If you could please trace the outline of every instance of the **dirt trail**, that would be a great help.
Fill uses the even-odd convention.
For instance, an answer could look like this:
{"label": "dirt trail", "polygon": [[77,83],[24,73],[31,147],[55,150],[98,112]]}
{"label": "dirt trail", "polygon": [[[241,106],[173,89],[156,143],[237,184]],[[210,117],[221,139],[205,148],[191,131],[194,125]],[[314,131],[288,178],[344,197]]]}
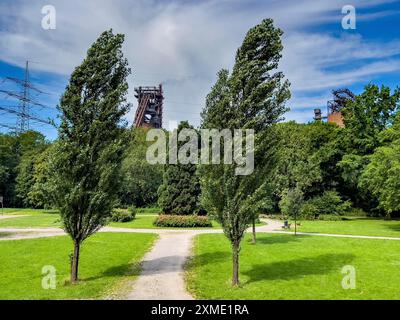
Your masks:
{"label": "dirt trail", "polygon": [[186,232],[179,232],[161,233],[159,239],[152,250],[146,254],[142,263],[142,270],[141,274],[134,284],[132,291],[128,294],[127,299],[134,300],[154,300],[158,299],[179,300],[190,300],[194,298],[186,291],[184,280],[184,265],[190,254],[191,249],[192,237],[198,232],[192,231]]}

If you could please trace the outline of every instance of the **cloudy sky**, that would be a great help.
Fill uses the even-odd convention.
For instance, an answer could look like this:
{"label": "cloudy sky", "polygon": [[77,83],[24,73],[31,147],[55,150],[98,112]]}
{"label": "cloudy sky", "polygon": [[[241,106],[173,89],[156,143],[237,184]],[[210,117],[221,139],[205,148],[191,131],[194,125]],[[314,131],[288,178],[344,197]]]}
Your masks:
{"label": "cloudy sky", "polygon": [[[130,91],[129,100],[134,106],[127,118],[131,123],[137,104],[132,92],[134,86],[163,84],[165,93],[164,126],[168,129],[168,121],[188,120],[195,125],[199,124],[199,113],[203,105],[205,96],[215,81],[217,71],[222,68],[232,69],[235,51],[240,45],[247,30],[258,23],[264,18],[271,17],[284,32],[284,52],[280,66],[291,83],[292,97],[288,105],[292,110],[285,115],[287,120],[306,122],[312,120],[314,108],[321,107],[324,111],[332,89],[347,87],[358,93],[370,82],[394,87],[399,84],[400,58],[400,1],[386,0],[362,0],[350,2],[346,0],[205,0],[201,1],[165,0],[98,0],[40,1],[1,0],[0,5],[0,77],[22,77],[25,61],[30,60],[30,76],[34,84],[49,94],[34,97],[51,108],[34,108],[34,112],[41,117],[56,118],[55,107],[72,71],[84,59],[87,49],[102,31],[111,28],[115,31],[126,35],[124,50],[133,72],[129,79]],[[40,24],[44,15],[40,12],[45,5],[53,5],[56,10],[56,30],[44,30]],[[346,30],[342,28],[342,7],[349,4],[356,8],[356,30]],[[31,123],[33,127],[43,132],[51,139],[56,138],[56,129]],[[0,112],[0,123],[15,124],[15,117]],[[0,98],[0,105],[13,104],[11,99]],[[4,88],[10,85],[0,79],[0,86]]]}

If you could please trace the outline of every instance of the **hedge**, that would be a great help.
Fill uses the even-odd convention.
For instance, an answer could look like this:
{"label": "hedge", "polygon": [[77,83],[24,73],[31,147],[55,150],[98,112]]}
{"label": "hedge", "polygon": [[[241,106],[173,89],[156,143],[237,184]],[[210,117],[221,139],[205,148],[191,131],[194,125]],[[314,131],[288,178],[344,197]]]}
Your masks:
{"label": "hedge", "polygon": [[212,227],[211,220],[207,216],[187,215],[159,215],[153,224],[158,227],[179,227],[183,228],[204,227]]}
{"label": "hedge", "polygon": [[134,220],[135,216],[135,213],[134,213],[129,210],[128,211],[119,211],[113,212],[113,213],[110,220],[113,222],[129,222],[133,220]]}

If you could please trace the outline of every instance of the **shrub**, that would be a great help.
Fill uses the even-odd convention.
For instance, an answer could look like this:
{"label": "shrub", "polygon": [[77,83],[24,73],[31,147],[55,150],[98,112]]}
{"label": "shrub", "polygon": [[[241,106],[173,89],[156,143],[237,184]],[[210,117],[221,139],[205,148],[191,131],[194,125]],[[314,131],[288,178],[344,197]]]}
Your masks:
{"label": "shrub", "polygon": [[131,206],[128,208],[128,212],[132,217],[132,219],[135,219],[137,212],[137,208],[135,206]]}
{"label": "shrub", "polygon": [[301,212],[302,217],[307,219],[312,219],[317,218],[324,215],[333,215],[340,216],[344,214],[351,209],[351,205],[349,201],[343,201],[339,195],[336,191],[326,191],[323,195],[312,198],[307,201],[302,205]]}
{"label": "shrub", "polygon": [[114,211],[111,217],[111,221],[116,222],[127,222],[131,221],[136,217],[129,212],[125,211]]}
{"label": "shrub", "polygon": [[359,208],[351,208],[348,213],[346,213],[347,216],[358,217],[367,217],[367,214],[363,209]]}
{"label": "shrub", "polygon": [[204,227],[211,227],[212,225],[211,220],[206,216],[188,215],[190,216],[174,215],[159,215],[153,224],[159,227],[179,227],[183,228]]}
{"label": "shrub", "polygon": [[159,207],[143,207],[141,208],[136,208],[137,213],[144,214],[159,214],[161,210]]}

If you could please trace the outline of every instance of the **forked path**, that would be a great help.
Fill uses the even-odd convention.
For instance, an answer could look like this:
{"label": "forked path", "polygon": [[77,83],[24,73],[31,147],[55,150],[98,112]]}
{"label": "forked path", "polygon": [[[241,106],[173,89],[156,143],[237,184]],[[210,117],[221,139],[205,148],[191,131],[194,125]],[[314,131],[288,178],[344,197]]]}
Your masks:
{"label": "forked path", "polygon": [[[186,289],[184,278],[184,266],[191,253],[191,249],[193,237],[198,234],[211,233],[221,233],[223,230],[213,229],[206,230],[186,230],[178,231],[174,230],[161,232],[158,233],[160,237],[151,251],[146,254],[142,263],[142,272],[134,284],[132,290],[127,297],[127,299],[136,300],[190,300],[194,299]],[[282,224],[271,220],[267,224],[256,228],[259,231],[272,231]]]}

